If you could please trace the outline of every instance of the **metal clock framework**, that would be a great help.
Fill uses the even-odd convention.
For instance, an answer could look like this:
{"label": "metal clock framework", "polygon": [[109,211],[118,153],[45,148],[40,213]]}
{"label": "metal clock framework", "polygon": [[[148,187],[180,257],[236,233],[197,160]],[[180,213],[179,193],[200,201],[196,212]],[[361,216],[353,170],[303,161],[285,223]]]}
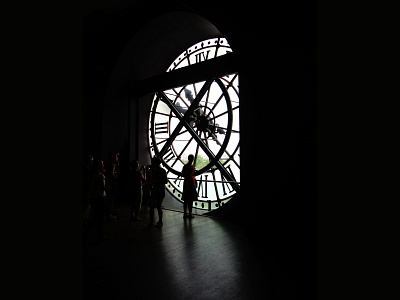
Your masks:
{"label": "metal clock framework", "polygon": [[[228,202],[240,189],[240,138],[239,115],[239,77],[237,72],[219,77],[212,77],[207,80],[165,90],[155,93],[150,113],[148,135],[150,156],[160,156],[163,166],[167,171],[169,181],[165,187],[175,199],[182,202],[183,181],[180,174],[189,154],[194,154],[195,177],[197,182],[198,201],[193,203],[193,207],[202,210],[214,210]],[[179,55],[166,72],[172,72],[177,69],[189,66],[233,52],[225,38],[215,38],[199,42],[192,46]]]}

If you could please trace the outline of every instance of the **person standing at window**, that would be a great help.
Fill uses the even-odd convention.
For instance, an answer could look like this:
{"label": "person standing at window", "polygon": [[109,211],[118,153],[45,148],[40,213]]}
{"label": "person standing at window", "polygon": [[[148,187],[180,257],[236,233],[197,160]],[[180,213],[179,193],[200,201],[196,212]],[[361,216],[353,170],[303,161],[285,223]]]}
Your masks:
{"label": "person standing at window", "polygon": [[196,186],[196,182],[194,176],[195,168],[192,164],[194,160],[194,156],[189,154],[187,164],[185,164],[182,170],[182,176],[184,180],[182,199],[184,202],[184,214],[183,218],[194,218],[194,215],[192,213],[193,201],[197,200]]}
{"label": "person standing at window", "polygon": [[157,208],[158,214],[159,219],[156,226],[162,226],[163,224],[162,220],[163,214],[161,207],[163,200],[165,196],[165,185],[168,181],[166,172],[161,166],[161,159],[158,157],[153,157],[151,161],[151,167],[148,172],[147,177],[148,182],[149,180],[150,190],[150,221],[147,227],[152,227],[154,218],[154,209]]}

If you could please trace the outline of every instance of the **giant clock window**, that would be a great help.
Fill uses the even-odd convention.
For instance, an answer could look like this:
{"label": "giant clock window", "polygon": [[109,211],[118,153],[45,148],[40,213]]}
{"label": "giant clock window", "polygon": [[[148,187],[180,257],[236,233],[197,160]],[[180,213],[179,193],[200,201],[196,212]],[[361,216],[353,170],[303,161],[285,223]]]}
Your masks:
{"label": "giant clock window", "polygon": [[[158,155],[162,160],[163,167],[167,170],[169,181],[166,188],[176,200],[182,202],[183,183],[180,173],[190,154],[194,155],[195,176],[197,181],[198,200],[193,204],[194,208],[202,210],[214,210],[228,202],[240,189],[240,137],[239,114],[239,79],[238,72],[200,82],[194,82],[184,86],[176,87],[156,93],[153,100],[149,117],[149,129],[148,136],[150,156]],[[198,43],[185,50],[171,64],[167,72],[192,65],[224,55],[233,51],[225,38],[213,38]]]}

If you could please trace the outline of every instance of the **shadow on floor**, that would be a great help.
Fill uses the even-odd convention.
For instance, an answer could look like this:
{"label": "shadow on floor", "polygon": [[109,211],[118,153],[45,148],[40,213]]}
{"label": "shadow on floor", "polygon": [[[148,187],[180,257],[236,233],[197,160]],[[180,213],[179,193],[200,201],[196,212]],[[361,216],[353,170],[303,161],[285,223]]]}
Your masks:
{"label": "shadow on floor", "polygon": [[[105,234],[110,238],[100,242],[96,242],[94,227],[89,229],[83,243],[83,299],[293,299],[299,299],[296,289],[270,254],[261,252],[250,243],[242,227],[224,220],[201,216],[197,216],[193,219],[183,219],[183,214],[175,211],[164,210],[163,226],[149,229],[144,226],[148,221],[148,214],[142,214],[143,222],[129,221],[129,210],[127,205],[119,205],[116,211],[118,221],[105,223]],[[265,243],[261,231],[260,234],[260,243]],[[154,219],[157,221],[157,212]]]}

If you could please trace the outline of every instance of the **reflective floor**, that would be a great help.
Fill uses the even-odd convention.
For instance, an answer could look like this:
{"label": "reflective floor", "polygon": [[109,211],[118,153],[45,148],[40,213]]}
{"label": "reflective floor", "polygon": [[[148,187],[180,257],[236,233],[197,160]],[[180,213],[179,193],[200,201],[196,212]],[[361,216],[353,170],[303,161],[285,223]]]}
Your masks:
{"label": "reflective floor", "polygon": [[[128,208],[123,205],[117,208],[118,221],[105,223],[105,233],[109,238],[100,242],[96,242],[94,229],[89,230],[83,246],[83,299],[298,299],[289,281],[277,273],[273,259],[266,254],[261,257],[248,240],[242,228],[237,225],[221,220],[197,215],[194,219],[183,219],[182,213],[164,209],[163,226],[148,229],[143,226],[148,222],[147,214],[142,215],[144,220],[140,222],[130,221]],[[154,218],[157,222],[157,212]]]}

